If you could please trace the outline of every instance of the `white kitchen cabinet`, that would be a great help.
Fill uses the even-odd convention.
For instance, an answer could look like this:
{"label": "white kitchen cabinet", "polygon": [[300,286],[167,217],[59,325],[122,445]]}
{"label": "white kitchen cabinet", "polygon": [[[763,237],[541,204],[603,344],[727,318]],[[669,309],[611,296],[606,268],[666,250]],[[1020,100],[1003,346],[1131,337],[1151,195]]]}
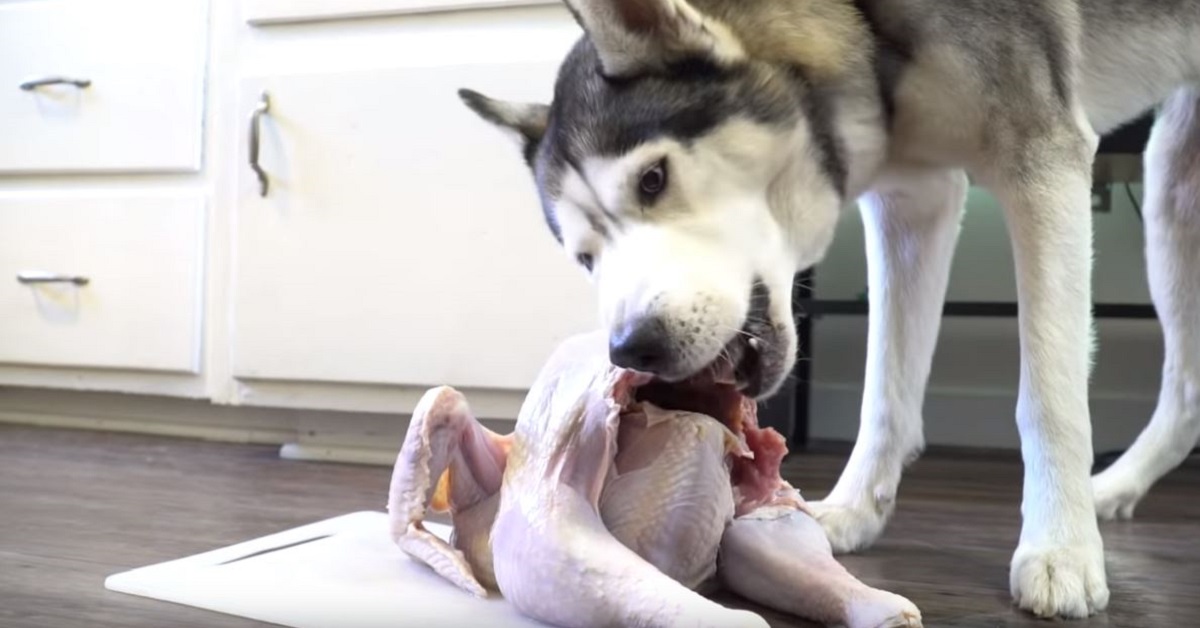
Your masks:
{"label": "white kitchen cabinet", "polygon": [[253,24],[264,24],[397,15],[476,9],[557,4],[562,0],[243,0],[244,19]]}
{"label": "white kitchen cabinet", "polygon": [[196,194],[114,194],[39,195],[17,194],[0,196],[0,364],[154,371],[194,372],[199,368],[203,224],[204,199]]}
{"label": "white kitchen cabinet", "polygon": [[466,86],[509,99],[548,101],[560,56],[549,56],[546,61],[435,65],[257,77],[242,81],[239,109],[248,116],[266,92],[271,106],[261,120],[260,161],[270,183],[265,198],[248,161],[248,129],[243,131],[238,166],[233,305],[233,373],[239,379],[425,386],[444,383],[470,388],[518,390],[529,386],[549,351],[566,335],[594,327],[596,308],[586,278],[567,259],[544,226],[535,189],[516,143],[479,119],[457,100],[456,89]]}
{"label": "white kitchen cabinet", "polygon": [[49,173],[195,172],[201,165],[205,58],[207,49],[207,3],[202,0],[49,0],[33,2],[0,3],[0,173]]}

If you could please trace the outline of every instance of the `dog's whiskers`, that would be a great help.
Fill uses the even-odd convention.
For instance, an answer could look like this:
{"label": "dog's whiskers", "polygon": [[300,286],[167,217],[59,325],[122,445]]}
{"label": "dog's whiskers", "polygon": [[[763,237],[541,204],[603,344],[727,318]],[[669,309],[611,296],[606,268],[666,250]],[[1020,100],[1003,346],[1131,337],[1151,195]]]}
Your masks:
{"label": "dog's whiskers", "polygon": [[740,329],[729,327],[730,326],[718,325],[719,329],[732,332],[736,335],[744,336],[748,339],[763,341],[762,337],[746,330],[747,329]]}

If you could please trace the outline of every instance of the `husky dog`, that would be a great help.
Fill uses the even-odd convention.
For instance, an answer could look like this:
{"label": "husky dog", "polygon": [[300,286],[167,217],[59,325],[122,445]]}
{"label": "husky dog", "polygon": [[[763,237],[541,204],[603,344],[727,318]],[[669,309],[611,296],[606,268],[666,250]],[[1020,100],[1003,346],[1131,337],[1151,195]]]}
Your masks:
{"label": "husky dog", "polygon": [[[613,363],[675,381],[729,358],[736,364],[735,378],[749,395],[768,396],[784,381],[798,351],[790,299],[793,275],[823,258],[844,205],[856,200],[866,227],[870,304],[868,361],[859,438],[836,488],[816,508],[833,546],[841,552],[867,547],[879,537],[893,508],[903,467],[923,450],[922,405],[969,177],[995,194],[1006,212],[1018,279],[1021,374],[1016,414],[1025,465],[1022,530],[1009,573],[1016,605],[1043,617],[1084,617],[1105,609],[1109,596],[1098,518],[1127,517],[1155,480],[1182,461],[1200,434],[1200,87],[1200,2],[1177,0],[567,0],[585,34],[562,63],[551,105],[501,102],[464,89],[462,97],[483,118],[515,133],[533,173],[550,232],[596,283]],[[1092,449],[1087,395],[1091,356],[1091,171],[1099,135],[1158,105],[1162,105],[1146,155],[1145,237],[1152,295],[1165,331],[1165,363],[1158,407],[1146,430],[1119,463],[1091,479]]]}

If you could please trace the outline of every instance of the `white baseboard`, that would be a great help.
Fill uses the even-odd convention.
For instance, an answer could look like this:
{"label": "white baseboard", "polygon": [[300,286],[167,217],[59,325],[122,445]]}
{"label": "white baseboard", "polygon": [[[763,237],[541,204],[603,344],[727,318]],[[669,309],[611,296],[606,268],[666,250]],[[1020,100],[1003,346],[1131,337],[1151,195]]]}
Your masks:
{"label": "white baseboard", "polygon": [[[205,401],[123,394],[0,387],[0,422],[51,427],[137,433],[236,443],[280,445],[282,458],[365,464],[392,465],[408,426],[409,415],[282,408],[216,405]],[[484,424],[497,431],[506,432],[512,429],[513,421],[485,420]]]}
{"label": "white baseboard", "polygon": [[[944,318],[936,351],[933,362],[924,409],[926,441],[932,445],[1001,448],[1019,448],[1014,416],[1019,377],[1020,351],[1016,319]],[[1090,400],[1095,448],[1100,451],[1127,448],[1151,415],[1158,392],[1163,359],[1161,331],[1156,321],[1103,319],[1096,321],[1099,348],[1090,380]],[[857,434],[866,359],[867,317],[825,317],[818,321],[814,334],[810,433],[815,440],[852,441]]]}
{"label": "white baseboard", "polygon": [[280,449],[280,456],[285,459],[294,460],[349,463],[356,464],[390,466],[396,462],[396,451],[373,448],[338,446],[322,446],[306,445],[298,443],[284,443]]}
{"label": "white baseboard", "polygon": [[[407,428],[409,415],[284,408],[215,405],[204,401],[122,394],[13,388],[0,388],[0,422],[67,428],[129,432],[229,442],[279,445],[284,458],[364,464],[392,465]],[[925,431],[928,445],[1015,449],[1020,447],[1013,417],[1015,397],[1003,391],[937,389],[931,391],[925,405]],[[1153,409],[1153,398],[1093,394],[1092,405],[1094,443],[1098,451],[1127,447],[1142,428]],[[825,441],[852,441],[857,434],[861,392],[859,387],[819,383],[814,385],[810,418],[810,438]],[[512,430],[513,421],[484,421],[492,429],[502,432]]]}
{"label": "white baseboard", "polygon": [[113,393],[14,388],[0,388],[0,422],[55,427],[141,433],[240,443],[271,444],[283,442],[295,436],[295,419],[290,412],[252,408],[246,409],[218,406],[200,400]]}
{"label": "white baseboard", "polygon": [[249,429],[229,427],[165,423],[138,420],[34,414],[0,411],[0,423],[11,423],[45,427],[133,433],[245,444],[275,444],[287,438],[289,431],[277,430]]}
{"label": "white baseboard", "polygon": [[[988,390],[943,388],[930,390],[924,405],[924,427],[927,445],[1000,449],[1019,449],[1020,445],[1015,422],[1016,392]],[[1147,396],[1113,395],[1093,391],[1090,404],[1093,428],[1093,443],[1096,451],[1123,449],[1129,446],[1146,423],[1154,409],[1155,399]],[[826,441],[853,441],[858,432],[862,390],[859,386],[816,383],[812,389],[809,429],[810,439]]]}

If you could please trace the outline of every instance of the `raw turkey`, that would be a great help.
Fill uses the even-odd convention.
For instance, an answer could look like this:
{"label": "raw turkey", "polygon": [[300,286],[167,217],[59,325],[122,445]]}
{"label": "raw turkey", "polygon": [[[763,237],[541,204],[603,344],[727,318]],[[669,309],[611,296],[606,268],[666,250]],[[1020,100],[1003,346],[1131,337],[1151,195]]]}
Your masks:
{"label": "raw turkey", "polygon": [[[780,434],[757,426],[754,403],[709,371],[680,383],[668,383],[609,364],[606,335],[597,332],[568,339],[551,357],[526,398],[513,434],[495,434],[476,421],[463,395],[448,386],[429,390],[418,404],[393,473],[388,506],[393,537],[400,548],[470,594],[485,596],[498,591],[523,614],[557,626],[718,627],[768,626],[759,614],[722,606],[697,592],[716,583],[762,605],[818,622],[860,628],[921,626],[920,611],[907,599],[860,583],[833,558],[829,543],[798,492],[780,477],[779,466],[787,448]],[[455,529],[449,545],[422,527],[428,511],[450,512]]]}

